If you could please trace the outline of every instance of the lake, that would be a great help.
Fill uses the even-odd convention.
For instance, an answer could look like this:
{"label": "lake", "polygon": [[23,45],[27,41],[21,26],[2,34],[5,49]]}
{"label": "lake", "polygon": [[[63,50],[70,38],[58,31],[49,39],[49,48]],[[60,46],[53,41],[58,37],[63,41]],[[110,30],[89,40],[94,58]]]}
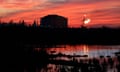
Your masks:
{"label": "lake", "polygon": [[[33,48],[33,56],[34,56],[33,58],[35,62],[35,72],[119,72],[120,62],[120,53],[119,55],[120,49],[120,45],[57,45],[53,46],[50,46],[52,47],[46,46],[43,48],[37,47]],[[27,72],[27,70],[24,71]]]}

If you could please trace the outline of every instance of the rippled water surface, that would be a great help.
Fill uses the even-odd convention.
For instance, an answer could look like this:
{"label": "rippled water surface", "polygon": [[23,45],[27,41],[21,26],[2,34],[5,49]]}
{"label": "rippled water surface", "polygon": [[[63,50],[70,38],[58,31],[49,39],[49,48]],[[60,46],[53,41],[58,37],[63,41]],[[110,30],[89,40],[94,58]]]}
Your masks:
{"label": "rippled water surface", "polygon": [[[113,45],[109,46],[97,45],[61,45],[59,46],[60,45],[49,48],[44,49],[50,54],[56,54],[61,53],[67,55],[88,55],[88,57],[97,57],[102,55],[105,56],[109,56],[107,55],[112,56],[114,56],[114,53],[120,51],[120,45],[115,45],[117,46]],[[39,50],[42,48],[36,48],[36,51],[38,49]]]}
{"label": "rippled water surface", "polygon": [[[38,58],[36,62],[38,61],[38,66],[39,64],[40,68],[38,67],[36,67],[36,72],[119,72],[120,66],[120,58],[119,54],[120,50],[120,45],[55,45],[57,46],[47,47],[46,45],[46,48],[34,48],[34,52],[38,54],[41,54],[36,57]],[[42,65],[42,64],[45,64],[43,68]]]}

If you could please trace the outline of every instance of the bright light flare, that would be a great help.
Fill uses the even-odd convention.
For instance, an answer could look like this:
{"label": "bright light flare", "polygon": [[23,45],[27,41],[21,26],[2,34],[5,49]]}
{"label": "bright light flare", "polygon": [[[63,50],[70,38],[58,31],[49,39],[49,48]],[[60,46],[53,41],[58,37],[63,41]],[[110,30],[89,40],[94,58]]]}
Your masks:
{"label": "bright light flare", "polygon": [[91,20],[89,18],[84,20],[84,24],[87,24],[91,22]]}

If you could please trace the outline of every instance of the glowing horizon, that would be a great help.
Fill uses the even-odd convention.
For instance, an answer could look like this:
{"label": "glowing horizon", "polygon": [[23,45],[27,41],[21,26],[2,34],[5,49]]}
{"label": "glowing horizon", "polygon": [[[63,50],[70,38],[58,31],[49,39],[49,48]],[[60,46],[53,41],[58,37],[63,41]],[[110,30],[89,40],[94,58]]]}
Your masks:
{"label": "glowing horizon", "polygon": [[22,0],[0,0],[0,19],[5,22],[12,20],[15,22],[19,22],[19,20],[25,20],[25,22],[29,23],[33,23],[34,19],[35,20],[39,21],[41,17],[45,16],[49,14],[57,14],[68,18],[69,22],[69,27],[80,27],[83,22],[83,18],[85,13],[90,20],[92,20],[86,25],[90,26],[94,26],[98,27],[103,25],[111,27],[116,27],[120,26],[120,0],[99,0],[101,1],[95,0],[41,0]]}

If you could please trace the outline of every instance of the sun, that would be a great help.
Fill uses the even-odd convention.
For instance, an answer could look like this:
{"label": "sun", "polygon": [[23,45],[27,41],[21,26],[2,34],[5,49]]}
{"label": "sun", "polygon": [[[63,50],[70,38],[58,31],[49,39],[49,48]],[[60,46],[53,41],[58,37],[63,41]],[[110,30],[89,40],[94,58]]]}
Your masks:
{"label": "sun", "polygon": [[88,18],[84,20],[84,24],[87,24],[91,22],[91,19]]}

